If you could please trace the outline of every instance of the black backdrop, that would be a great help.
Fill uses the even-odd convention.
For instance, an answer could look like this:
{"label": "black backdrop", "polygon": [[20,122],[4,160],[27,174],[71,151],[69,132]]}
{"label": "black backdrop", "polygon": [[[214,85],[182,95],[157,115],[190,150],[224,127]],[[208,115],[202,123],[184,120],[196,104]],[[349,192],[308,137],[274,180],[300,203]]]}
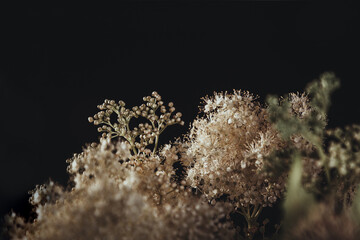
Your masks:
{"label": "black backdrop", "polygon": [[197,115],[200,98],[215,91],[242,89],[258,94],[263,100],[267,93],[280,94],[303,89],[306,83],[316,78],[324,71],[333,71],[342,81],[342,88],[334,94],[329,123],[330,127],[352,123],[359,123],[359,90],[357,86],[359,63],[359,10],[349,3],[316,5],[308,1],[257,2],[253,1],[202,1],[180,2],[124,1],[116,6],[47,7],[1,7],[0,22],[0,102],[1,106],[0,121],[1,130],[0,159],[0,216],[13,209],[21,214],[28,210],[27,191],[50,178],[63,184],[67,182],[66,164],[65,160],[81,150],[85,143],[96,141],[98,134],[95,127],[87,122],[87,117],[97,113],[96,105],[101,104],[105,98],[123,100],[130,106],[141,103],[142,96],[148,95],[154,90],[158,91],[165,101],[174,101],[176,108],[184,114],[185,127],[174,126],[168,129],[162,138],[162,144],[186,132],[190,121]]}

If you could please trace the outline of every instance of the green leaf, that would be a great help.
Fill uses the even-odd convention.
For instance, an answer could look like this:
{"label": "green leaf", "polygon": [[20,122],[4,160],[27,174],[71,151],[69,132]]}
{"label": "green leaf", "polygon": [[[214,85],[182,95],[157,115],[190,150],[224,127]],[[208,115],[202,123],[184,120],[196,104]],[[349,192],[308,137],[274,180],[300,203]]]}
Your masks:
{"label": "green leaf", "polygon": [[315,204],[315,200],[313,195],[307,192],[303,187],[301,182],[302,176],[302,166],[300,158],[297,154],[291,167],[288,180],[287,191],[285,198],[284,205],[285,216],[284,217],[284,228],[289,229],[293,227],[300,219],[304,219]]}

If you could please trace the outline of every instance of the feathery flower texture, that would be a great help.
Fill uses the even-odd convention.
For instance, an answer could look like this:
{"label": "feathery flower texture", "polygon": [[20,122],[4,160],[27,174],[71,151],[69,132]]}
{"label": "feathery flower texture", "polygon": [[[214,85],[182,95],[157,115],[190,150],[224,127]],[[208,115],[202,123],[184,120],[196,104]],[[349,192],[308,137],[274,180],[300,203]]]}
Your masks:
{"label": "feathery flower texture", "polygon": [[234,94],[220,93],[216,93],[214,97],[205,99],[204,113],[204,117],[196,119],[193,123],[189,136],[191,144],[188,150],[189,155],[194,157],[193,167],[189,169],[187,178],[191,185],[201,191],[211,200],[215,200],[225,194],[233,202],[235,207],[239,208],[251,205],[256,205],[262,207],[271,206],[281,195],[284,189],[285,178],[281,177],[274,181],[266,177],[262,170],[264,157],[272,151],[281,147],[281,140],[277,132],[267,119],[266,109],[261,107],[259,103],[255,101],[255,97],[247,92],[235,91]]}
{"label": "feathery flower texture", "polygon": [[[143,98],[144,104],[127,109],[124,101],[107,100],[97,107],[100,111],[87,120],[97,126],[102,135],[98,142],[85,145],[82,151],[68,160],[69,185],[64,187],[51,180],[31,191],[29,201],[33,208],[32,214],[26,219],[13,212],[5,217],[5,237],[18,240],[97,239],[302,239],[326,239],[330,236],[347,239],[356,239],[360,232],[360,196],[356,191],[360,182],[359,125],[354,125],[340,129],[326,129],[326,114],[330,101],[330,93],[339,85],[333,73],[325,73],[316,81],[310,84],[304,93],[291,93],[283,98],[269,97],[266,104],[260,103],[257,97],[246,91],[220,92],[204,99],[200,115],[192,122],[188,133],[172,142],[159,146],[159,136],[169,125],[184,125],[181,112],[176,113],[173,102],[165,104],[157,92]],[[143,121],[131,129],[133,117]],[[276,215],[266,215],[264,208],[272,208]],[[284,214],[285,224],[278,219]],[[349,231],[342,230],[345,222]]]}

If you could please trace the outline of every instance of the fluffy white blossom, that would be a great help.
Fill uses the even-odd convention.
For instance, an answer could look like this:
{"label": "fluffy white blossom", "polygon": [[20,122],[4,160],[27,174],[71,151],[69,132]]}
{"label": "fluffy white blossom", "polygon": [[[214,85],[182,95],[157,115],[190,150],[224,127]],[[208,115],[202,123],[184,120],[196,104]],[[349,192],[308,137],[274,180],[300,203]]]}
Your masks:
{"label": "fluffy white blossom", "polygon": [[[12,239],[42,240],[85,239],[155,239],[233,239],[235,232],[231,222],[222,221],[229,212],[229,208],[225,205],[212,206],[200,198],[189,196],[183,185],[175,183],[172,179],[174,172],[172,164],[176,157],[170,154],[174,149],[166,145],[162,151],[162,157],[149,155],[130,156],[128,146],[121,142],[113,143],[108,139],[101,139],[100,143],[87,146],[81,154],[76,154],[69,162],[68,170],[75,185],[70,191],[65,190],[60,186],[51,181],[34,189],[30,201],[34,206],[36,217],[29,222],[15,214],[7,215],[8,232]],[[165,153],[169,153],[167,158]]]}
{"label": "fluffy white blossom", "polygon": [[277,133],[268,121],[266,109],[256,102],[254,96],[247,92],[235,91],[233,94],[223,93],[217,93],[212,97],[205,99],[204,116],[195,120],[192,125],[189,136],[189,142],[188,154],[194,157],[193,167],[188,170],[187,179],[192,186],[202,192],[211,200],[219,198],[223,196],[228,196],[234,203],[236,207],[247,207],[250,205],[256,205],[267,206],[272,205],[281,195],[284,190],[284,179],[281,177],[275,181],[269,179],[262,172],[263,158],[276,149],[280,147],[281,141]]}

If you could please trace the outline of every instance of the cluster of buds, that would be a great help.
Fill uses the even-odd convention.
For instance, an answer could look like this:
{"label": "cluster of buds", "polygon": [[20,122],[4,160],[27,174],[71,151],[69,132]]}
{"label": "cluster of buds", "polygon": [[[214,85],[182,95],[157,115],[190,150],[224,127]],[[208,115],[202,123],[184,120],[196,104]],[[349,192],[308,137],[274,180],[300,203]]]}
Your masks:
{"label": "cluster of buds", "polygon": [[[97,128],[99,132],[103,132],[102,137],[108,137],[112,138],[117,137],[122,137],[130,143],[134,155],[140,152],[144,152],[148,145],[154,144],[153,153],[156,151],[158,143],[159,136],[165,129],[168,126],[176,124],[184,125],[184,123],[181,119],[182,114],[178,112],[174,114],[175,110],[174,104],[171,101],[168,105],[168,109],[165,107],[160,95],[154,91],[151,96],[147,96],[143,98],[144,103],[139,106],[135,106],[130,109],[125,108],[125,102],[123,101],[105,100],[103,104],[97,106],[100,111],[93,116],[87,119],[95,125],[103,125]],[[133,117],[137,118],[142,117],[149,121],[145,123],[141,123],[136,127],[130,130],[130,121]],[[117,123],[111,123],[111,114],[117,114]],[[159,108],[160,112],[160,115],[155,114]]]}
{"label": "cluster of buds", "polygon": [[29,202],[34,206],[40,205],[44,205],[46,203],[54,203],[60,198],[63,193],[63,188],[59,185],[50,180],[48,183],[41,185],[36,185],[35,189],[32,190],[28,192],[32,196],[29,198]]}

